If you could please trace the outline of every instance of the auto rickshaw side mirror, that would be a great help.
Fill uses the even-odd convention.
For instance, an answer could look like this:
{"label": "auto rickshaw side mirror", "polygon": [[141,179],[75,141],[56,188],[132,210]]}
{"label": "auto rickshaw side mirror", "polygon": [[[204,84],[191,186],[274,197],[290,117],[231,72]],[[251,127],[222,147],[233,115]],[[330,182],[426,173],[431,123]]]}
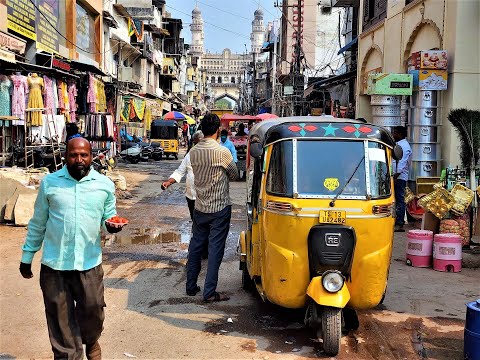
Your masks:
{"label": "auto rickshaw side mirror", "polygon": [[250,144],[250,156],[251,156],[256,159],[262,158],[261,157],[263,153],[263,148],[262,144],[258,142],[255,142]]}
{"label": "auto rickshaw side mirror", "polygon": [[393,150],[393,159],[396,160],[401,160],[403,156],[403,148],[399,145],[395,145],[395,146]]}

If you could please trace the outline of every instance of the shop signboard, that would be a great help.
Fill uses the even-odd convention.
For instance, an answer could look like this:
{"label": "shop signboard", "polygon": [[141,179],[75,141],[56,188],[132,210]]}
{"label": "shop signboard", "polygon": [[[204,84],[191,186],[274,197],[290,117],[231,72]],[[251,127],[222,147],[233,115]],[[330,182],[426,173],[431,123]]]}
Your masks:
{"label": "shop signboard", "polygon": [[162,74],[165,75],[175,76],[176,74],[175,66],[173,58],[164,57],[163,59]]}
{"label": "shop signboard", "polygon": [[448,54],[446,50],[426,50],[413,53],[411,59],[411,65],[416,69],[446,70],[448,66]]}
{"label": "shop signboard", "polygon": [[23,40],[19,38],[13,36],[7,33],[0,31],[0,48],[6,49],[11,51],[16,52],[22,56],[25,52],[26,45],[26,41]]}
{"label": "shop signboard", "polygon": [[417,91],[420,90],[447,90],[448,80],[448,74],[447,70],[410,70],[409,72],[413,77],[413,90]]}
{"label": "shop signboard", "polygon": [[7,0],[7,25],[8,29],[24,36],[32,40],[36,41],[37,37],[35,23],[36,25],[36,10],[34,4],[29,0]]}
{"label": "shop signboard", "polygon": [[372,74],[368,76],[367,91],[367,95],[412,95],[412,88],[413,76],[410,74],[397,74],[381,73],[379,74]]}
{"label": "shop signboard", "polygon": [[7,62],[14,63],[16,62],[15,58],[15,54],[11,52],[0,48],[0,60],[6,61]]}
{"label": "shop signboard", "polygon": [[69,72],[71,69],[71,67],[69,63],[54,57],[52,60],[52,68],[56,68],[61,70]]}
{"label": "shop signboard", "polygon": [[37,6],[41,12],[37,11],[36,19],[37,49],[52,53],[57,53],[59,50],[59,36],[55,29],[58,29],[59,25],[59,0],[37,0]]}
{"label": "shop signboard", "polygon": [[361,80],[361,93],[362,95],[367,93],[368,77],[370,75],[382,73],[382,68],[380,67],[367,71],[362,77]]}

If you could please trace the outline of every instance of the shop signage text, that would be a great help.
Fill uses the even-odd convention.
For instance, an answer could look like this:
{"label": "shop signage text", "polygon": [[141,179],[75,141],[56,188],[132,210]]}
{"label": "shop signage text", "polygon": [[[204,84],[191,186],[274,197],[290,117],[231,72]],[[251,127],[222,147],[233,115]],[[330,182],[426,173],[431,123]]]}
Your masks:
{"label": "shop signage text", "polygon": [[30,0],[7,0],[7,27],[11,30],[24,36],[32,40],[36,41],[36,32],[35,28],[36,14],[36,10],[33,4]]}
{"label": "shop signage text", "polygon": [[53,24],[58,30],[59,22],[59,0],[37,0],[37,6],[43,14],[37,11],[36,19],[37,37],[37,48],[50,52],[58,52],[59,48],[59,35],[52,26]]}
{"label": "shop signage text", "polygon": [[22,55],[25,53],[26,42],[22,40],[0,31],[0,48],[4,48],[9,50],[14,51]]}
{"label": "shop signage text", "polygon": [[66,71],[70,71],[71,69],[71,68],[70,64],[67,63],[56,58],[53,58],[52,61],[52,66],[53,68],[57,68]]}

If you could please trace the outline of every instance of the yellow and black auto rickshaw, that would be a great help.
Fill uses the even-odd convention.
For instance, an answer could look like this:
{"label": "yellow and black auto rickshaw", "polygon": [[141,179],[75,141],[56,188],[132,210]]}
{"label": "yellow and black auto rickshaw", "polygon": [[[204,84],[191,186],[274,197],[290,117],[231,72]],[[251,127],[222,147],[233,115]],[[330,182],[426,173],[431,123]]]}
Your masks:
{"label": "yellow and black auto rickshaw", "polygon": [[176,159],[178,159],[179,146],[178,133],[178,126],[176,121],[172,120],[165,120],[159,119],[152,121],[149,141],[159,143],[164,150],[164,154],[168,160],[170,154]]}
{"label": "yellow and black auto rickshaw", "polygon": [[248,195],[247,206],[248,228],[240,235],[239,246],[243,285],[245,289],[255,286],[263,299],[286,308],[306,308],[305,323],[317,331],[317,337],[323,340],[324,351],[331,356],[339,352],[343,319],[345,315],[354,316],[358,326],[355,310],[377,307],[385,294],[392,250],[395,208],[391,168],[392,158],[401,158],[402,152],[386,129],[359,121],[326,117],[293,117],[267,120],[254,126],[249,134],[249,156],[247,183]]}

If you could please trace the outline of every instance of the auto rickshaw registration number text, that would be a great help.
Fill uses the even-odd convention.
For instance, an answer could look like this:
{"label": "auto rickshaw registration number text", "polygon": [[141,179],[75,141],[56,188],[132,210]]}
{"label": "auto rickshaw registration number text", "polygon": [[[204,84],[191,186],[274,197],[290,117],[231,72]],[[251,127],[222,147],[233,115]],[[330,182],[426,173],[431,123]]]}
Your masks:
{"label": "auto rickshaw registration number text", "polygon": [[319,223],[338,224],[345,224],[346,222],[346,211],[320,210]]}

